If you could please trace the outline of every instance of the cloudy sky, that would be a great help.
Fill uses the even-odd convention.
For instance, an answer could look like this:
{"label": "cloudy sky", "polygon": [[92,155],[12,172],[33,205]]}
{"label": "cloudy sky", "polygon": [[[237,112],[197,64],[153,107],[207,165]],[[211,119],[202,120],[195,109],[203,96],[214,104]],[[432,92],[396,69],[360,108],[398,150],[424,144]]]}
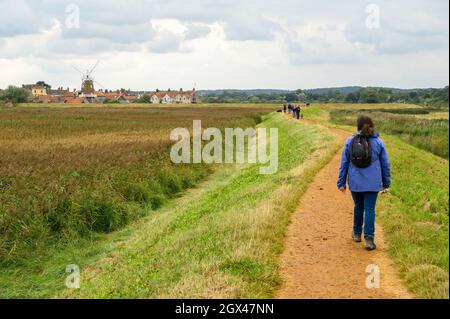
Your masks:
{"label": "cloudy sky", "polygon": [[34,83],[39,80],[44,80],[53,86],[76,87],[80,86],[80,76],[71,65],[83,70],[93,66],[97,60],[101,60],[94,73],[95,79],[105,88],[124,88],[152,90],[156,88],[191,88],[195,83],[198,89],[229,88],[284,88],[288,89],[356,85],[402,87],[442,87],[449,84],[449,0],[396,0],[376,1],[350,0],[342,1],[320,0],[209,0],[128,0],[82,0],[68,1],[46,0],[0,0],[0,88],[10,84]]}

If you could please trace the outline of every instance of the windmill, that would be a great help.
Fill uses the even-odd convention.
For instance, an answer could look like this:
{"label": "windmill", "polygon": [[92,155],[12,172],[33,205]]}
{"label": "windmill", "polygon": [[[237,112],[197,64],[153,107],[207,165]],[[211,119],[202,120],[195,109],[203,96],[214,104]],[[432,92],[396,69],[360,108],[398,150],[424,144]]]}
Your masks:
{"label": "windmill", "polygon": [[81,89],[79,92],[79,96],[84,98],[89,102],[94,102],[97,96],[96,93],[94,86],[94,83],[98,84],[99,86],[103,87],[101,84],[94,80],[92,73],[98,65],[100,61],[97,61],[94,66],[90,69],[87,69],[85,73],[81,71],[76,67],[72,65],[73,68],[79,72],[82,76],[82,80]]}

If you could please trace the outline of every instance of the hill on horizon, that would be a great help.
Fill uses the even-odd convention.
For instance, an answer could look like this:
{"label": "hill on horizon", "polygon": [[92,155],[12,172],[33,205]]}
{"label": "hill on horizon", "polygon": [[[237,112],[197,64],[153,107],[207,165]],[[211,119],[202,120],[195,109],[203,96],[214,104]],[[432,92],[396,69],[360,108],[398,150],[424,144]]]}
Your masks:
{"label": "hill on horizon", "polygon": [[[406,89],[386,87],[366,86],[345,86],[343,87],[328,87],[322,88],[302,89],[302,91],[310,93],[321,94],[326,94],[331,90],[336,91],[342,94],[354,93],[363,88],[368,88],[385,89],[390,90],[395,93],[404,92],[418,91],[423,90],[429,90],[433,88],[416,88]],[[209,90],[198,90],[197,93],[200,96],[209,95],[207,94],[215,95],[219,95],[225,92],[234,93],[236,92],[245,93],[249,95],[270,94],[280,94],[284,93],[293,92],[297,90],[279,89],[211,89]]]}

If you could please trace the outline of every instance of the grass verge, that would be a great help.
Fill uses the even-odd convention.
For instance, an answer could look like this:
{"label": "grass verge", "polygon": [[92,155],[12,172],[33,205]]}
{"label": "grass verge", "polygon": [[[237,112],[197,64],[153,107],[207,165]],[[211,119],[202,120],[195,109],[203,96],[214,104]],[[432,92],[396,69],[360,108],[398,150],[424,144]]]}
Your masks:
{"label": "grass verge", "polygon": [[448,189],[449,173],[448,161],[409,145],[395,137],[387,136],[383,138],[387,146],[392,165],[393,184],[391,188],[391,194],[387,196],[385,200],[380,202],[378,214],[389,243],[389,251],[409,288],[418,298],[449,298],[449,200],[449,193]]}

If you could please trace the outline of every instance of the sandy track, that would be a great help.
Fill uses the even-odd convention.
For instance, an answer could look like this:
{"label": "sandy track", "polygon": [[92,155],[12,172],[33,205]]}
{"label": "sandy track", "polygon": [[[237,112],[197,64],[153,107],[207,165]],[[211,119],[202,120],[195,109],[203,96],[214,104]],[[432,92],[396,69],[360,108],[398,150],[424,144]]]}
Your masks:
{"label": "sandy track", "polygon": [[[380,225],[376,225],[376,238],[377,250],[369,252],[364,250],[364,243],[354,243],[351,238],[353,218],[353,202],[349,191],[344,195],[336,189],[336,185],[341,151],[338,152],[328,164],[318,173],[301,199],[299,205],[293,214],[285,236],[284,248],[280,258],[280,268],[282,283],[276,294],[276,298],[412,298],[400,280],[387,253],[387,245]],[[366,288],[366,277],[370,275],[366,271],[366,267],[371,264],[379,266],[380,274],[380,288]],[[346,132],[339,130],[331,130],[342,137],[349,136]]]}

